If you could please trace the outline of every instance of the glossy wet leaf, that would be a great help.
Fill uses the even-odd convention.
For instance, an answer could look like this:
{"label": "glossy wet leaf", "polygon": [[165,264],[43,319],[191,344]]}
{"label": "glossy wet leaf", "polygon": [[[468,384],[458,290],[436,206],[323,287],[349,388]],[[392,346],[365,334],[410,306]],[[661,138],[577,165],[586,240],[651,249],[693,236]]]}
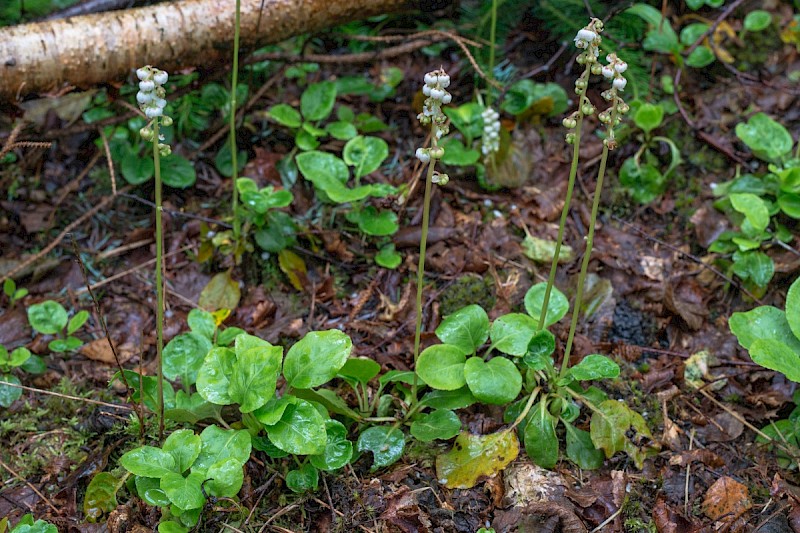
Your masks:
{"label": "glossy wet leaf", "polygon": [[513,362],[503,357],[496,357],[485,363],[481,357],[471,357],[465,362],[464,371],[467,384],[474,397],[483,403],[501,405],[512,402],[519,394],[522,384],[522,376]]}
{"label": "glossy wet leaf", "polygon": [[405,438],[402,432],[398,429],[385,426],[373,426],[363,431],[359,436],[357,443],[357,450],[361,453],[368,451],[373,454],[373,465],[371,470],[374,471],[382,467],[388,466],[399,460],[403,453],[405,445]]}
{"label": "glossy wet leaf", "polygon": [[460,309],[445,318],[437,328],[435,332],[437,336],[443,343],[458,347],[463,350],[465,354],[472,354],[487,341],[489,334],[489,318],[484,309],[478,305],[473,304]]}
{"label": "glossy wet leaf", "polygon": [[206,356],[212,348],[212,344],[208,337],[198,333],[190,332],[175,336],[163,349],[163,373],[166,378],[174,381],[179,378],[184,386],[188,387],[196,382],[198,373]]}
{"label": "glossy wet leaf", "polygon": [[327,440],[324,451],[318,455],[311,455],[309,458],[310,462],[318,469],[326,471],[335,471],[349,463],[353,455],[353,443],[347,440],[347,430],[344,425],[336,420],[330,420],[325,421],[325,427]]}
{"label": "glossy wet leaf", "polygon": [[357,136],[357,130],[351,122],[341,121],[336,121],[326,125],[325,130],[334,138],[338,140],[350,140]]}
{"label": "glossy wet leaf", "polygon": [[443,162],[448,165],[459,166],[465,166],[474,165],[480,158],[480,152],[474,149],[467,147],[459,140],[453,137],[447,137],[442,140],[440,145],[444,150]]}
{"label": "glossy wet leaf", "polygon": [[309,333],[289,349],[286,355],[283,372],[287,383],[292,387],[302,389],[317,387],[333,379],[337,373],[345,364],[352,350],[352,341],[346,334],[338,330],[314,331]]}
{"label": "glossy wet leaf", "polygon": [[624,12],[637,15],[648,23],[648,30],[642,43],[643,49],[668,54],[675,54],[680,52],[680,45],[678,36],[673,29],[670,23],[659,10],[649,5],[642,3],[638,3],[628,9]]}
{"label": "glossy wet leaf", "polygon": [[765,114],[760,112],[752,116],[748,121],[737,124],[735,131],[738,138],[748,146],[758,158],[767,161],[777,161],[789,154],[793,145],[793,140],[786,128]]}
{"label": "glossy wet leaf", "polygon": [[196,386],[199,394],[210,403],[220,405],[228,405],[234,403],[228,391],[230,384],[230,380],[236,360],[235,352],[228,348],[216,347],[208,352],[198,372]]}
{"label": "glossy wet leaf", "polygon": [[557,420],[549,411],[547,401],[539,401],[533,407],[527,417],[524,432],[524,442],[527,455],[538,465],[544,468],[553,468],[559,460],[559,447],[558,438],[555,431]]}
{"label": "glossy wet leaf", "polygon": [[650,132],[661,125],[664,114],[664,109],[660,104],[643,103],[636,110],[632,117],[635,124],[646,133]]}
{"label": "glossy wet leaf", "polygon": [[67,335],[71,335],[77,331],[81,327],[85,324],[89,317],[88,311],[82,310],[77,313],[68,321],[67,328]]}
{"label": "glossy wet leaf", "polygon": [[301,111],[304,118],[311,121],[318,121],[327,118],[330,114],[334,106],[336,95],[336,87],[334,83],[328,81],[324,81],[309,85],[301,96]]}
{"label": "glossy wet leaf", "polygon": [[221,406],[206,401],[199,393],[187,394],[182,390],[178,390],[175,396],[175,403],[173,408],[165,409],[165,418],[178,422],[183,422],[193,424],[206,419],[215,419],[219,418],[221,411]]}
{"label": "glossy wet leaf", "polygon": [[423,405],[431,407],[435,409],[442,409],[451,410],[462,409],[474,404],[477,400],[470,391],[468,387],[464,386],[455,390],[432,390],[428,392],[422,397],[420,401]]}
{"label": "glossy wet leaf", "polygon": [[237,349],[236,361],[232,368],[228,393],[232,401],[239,404],[241,412],[248,413],[264,405],[275,393],[277,380],[280,373],[283,348],[269,345],[246,349],[241,352]]}
{"label": "glossy wet leaf", "polygon": [[[530,259],[539,263],[550,264],[555,255],[555,249],[556,245],[555,241],[539,238],[532,235],[526,235],[521,245],[523,254]],[[569,262],[573,256],[573,251],[571,247],[563,243],[559,251],[559,256],[558,263],[564,263]]]}
{"label": "glossy wet leaf", "polygon": [[410,433],[418,440],[424,442],[429,442],[435,440],[447,440],[457,435],[461,429],[462,424],[459,418],[453,411],[444,409],[439,409],[421,416],[412,422],[410,429]]}
{"label": "glossy wet leaf", "polygon": [[761,306],[746,312],[736,312],[729,318],[729,326],[739,342],[744,348],[749,349],[753,342],[758,339],[771,339],[779,341],[788,346],[795,352],[800,353],[800,341],[795,335],[784,311],[771,306]]}
{"label": "glossy wet leaf", "polygon": [[593,412],[590,425],[591,440],[597,448],[604,451],[606,458],[610,458],[619,451],[625,451],[634,462],[638,469],[642,467],[644,459],[656,449],[650,431],[641,415],[631,410],[625,403],[612,400],[608,400],[597,405],[598,410]]}
{"label": "glossy wet leaf", "polygon": [[796,338],[800,339],[800,278],[797,278],[792,284],[787,292],[785,308],[785,316],[789,327]]}
{"label": "glossy wet leaf", "polygon": [[249,459],[251,451],[251,441],[250,434],[244,430],[228,430],[212,425],[203,430],[200,436],[203,444],[200,454],[192,467],[192,472],[204,473],[214,464],[232,457],[242,465]]}
{"label": "glossy wet leaf", "polygon": [[216,497],[223,497],[234,498],[239,492],[243,483],[243,465],[236,458],[229,458],[213,464],[207,471],[205,475],[205,482],[204,487],[208,495]]}
{"label": "glossy wet leaf", "polygon": [[590,470],[599,468],[603,465],[604,459],[602,451],[596,449],[591,439],[590,433],[575,427],[569,423],[564,423],[566,430],[566,455],[571,461],[584,470]]}
{"label": "glossy wet leaf", "polygon": [[459,389],[467,383],[464,374],[464,365],[466,361],[466,356],[461,348],[446,344],[429,346],[419,356],[416,367],[416,371],[420,379],[428,385],[436,389],[445,390],[452,390]]}
{"label": "glossy wet leaf", "polygon": [[88,486],[85,493],[83,507],[84,514],[89,522],[94,522],[101,518],[103,514],[109,513],[117,508],[117,503],[116,496],[117,492],[124,482],[107,472],[99,472],[93,477]]}
{"label": "glossy wet leaf", "polygon": [[282,125],[291,128],[299,128],[302,123],[302,118],[299,112],[288,104],[277,104],[277,105],[270,107],[267,112],[267,116]]}
{"label": "glossy wet leaf", "polygon": [[187,533],[190,529],[172,520],[160,522],[158,526],[158,533]]}
{"label": "glossy wet leaf", "polygon": [[555,350],[555,337],[548,330],[544,329],[535,333],[530,342],[527,350],[522,359],[523,363],[529,368],[536,370],[542,370],[552,365],[552,355]]}
{"label": "glossy wet leaf", "polygon": [[280,449],[296,455],[316,455],[324,452],[327,439],[325,427],[325,420],[316,408],[309,402],[298,398],[295,403],[287,406],[279,422],[266,428],[270,440]]}
{"label": "glossy wet leaf", "polygon": [[124,453],[120,459],[120,464],[127,470],[133,474],[139,476],[156,478],[160,478],[169,473],[174,473],[177,469],[175,460],[171,454],[158,448],[150,446],[143,446]]}
{"label": "glossy wet leaf", "polygon": [[761,289],[760,293],[763,294],[764,290],[774,275],[775,270],[775,266],[772,258],[765,253],[760,251],[754,251],[740,252],[738,251],[733,254],[733,272],[742,279],[752,282],[756,287]]}
{"label": "glossy wet leaf", "polygon": [[399,228],[397,214],[389,210],[379,210],[373,206],[367,206],[360,209],[351,211],[347,215],[348,220],[357,224],[360,230],[368,235],[379,236],[387,236],[396,233]]}
{"label": "glossy wet leaf", "polygon": [[349,165],[354,167],[354,173],[356,178],[360,178],[378,169],[383,161],[388,157],[389,152],[387,143],[383,139],[372,136],[359,136],[353,138],[347,142],[343,150],[342,156],[344,161]]}
{"label": "glossy wet leaf", "polygon": [[288,406],[293,405],[296,401],[296,397],[286,394],[279,398],[274,396],[270,400],[253,412],[253,415],[258,421],[267,426],[271,426],[278,423],[281,419]]}
{"label": "glossy wet leaf", "polygon": [[41,303],[32,305],[28,308],[27,313],[30,324],[38,333],[53,335],[62,331],[66,325],[68,320],[68,316],[66,311],[62,305],[52,300],[49,300]]}
{"label": "glossy wet leaf", "polygon": [[157,507],[168,506],[171,502],[164,492],[160,487],[160,479],[136,476],[135,481],[136,492],[143,501],[149,505]]}
{"label": "glossy wet leaf", "polygon": [[182,510],[194,509],[202,507],[205,503],[205,499],[201,487],[204,478],[201,474],[193,473],[185,478],[181,475],[173,472],[171,472],[160,478],[160,487],[175,506]]}
{"label": "glossy wet leaf", "polygon": [[536,332],[538,323],[535,319],[528,315],[517,313],[510,313],[497,318],[492,324],[490,330],[490,335],[492,346],[496,349],[507,354],[517,356],[522,356],[527,352],[527,348],[533,336]]}
{"label": "glossy wet leaf", "polygon": [[220,309],[227,309],[231,310],[235,309],[238,305],[240,297],[240,291],[239,284],[231,278],[229,270],[215,275],[201,292],[198,302],[199,306],[208,311],[216,311]]}
{"label": "glossy wet leaf", "polygon": [[191,430],[187,429],[184,429],[175,431],[166,438],[161,450],[170,454],[174,460],[175,464],[175,472],[182,473],[189,469],[200,454],[202,443],[201,438]]}
{"label": "glossy wet leaf", "polygon": [[311,464],[306,463],[297,469],[289,471],[286,476],[286,486],[295,493],[301,493],[309,491],[316,491],[318,487],[319,474],[317,469]]}
{"label": "glossy wet leaf", "polygon": [[513,431],[506,430],[487,435],[473,435],[463,431],[456,439],[452,449],[448,453],[440,455],[436,458],[436,472],[439,482],[452,489],[457,488],[466,489],[474,487],[481,478],[495,475],[516,459],[519,453],[519,443]]}
{"label": "glossy wet leaf", "polygon": [[795,382],[800,382],[800,352],[793,351],[788,345],[774,339],[757,339],[751,345],[749,349],[749,353],[753,361],[764,367],[781,373],[788,379]]}
{"label": "glossy wet leaf", "polygon": [[217,328],[217,325],[213,314],[202,309],[194,308],[189,313],[187,317],[187,323],[192,332],[200,335],[212,341]]}
{"label": "glossy wet leaf", "polygon": [[365,384],[378,375],[381,369],[381,365],[372,359],[366,358],[349,358],[338,372],[338,376],[350,378],[356,380],[357,382]]}
{"label": "glossy wet leaf", "polygon": [[9,353],[6,348],[0,345],[0,368],[10,369],[22,366],[31,357],[31,353],[27,348],[21,347],[15,349]]}
{"label": "glossy wet leaf", "polygon": [[769,210],[765,201],[755,194],[749,193],[735,193],[729,195],[731,204],[735,210],[745,215],[746,218],[757,231],[762,231],[766,229],[770,220]]}
{"label": "glossy wet leaf", "polygon": [[294,396],[318,403],[323,406],[332,414],[337,414],[355,420],[360,420],[361,416],[357,412],[350,408],[344,400],[333,390],[323,388],[318,390],[308,389],[297,389],[293,391]]}
{"label": "glossy wet leaf", "polygon": [[608,378],[614,378],[620,375],[620,369],[617,363],[607,357],[600,354],[591,354],[583,358],[580,362],[569,369],[568,376],[579,381],[584,381]]}
{"label": "glossy wet leaf", "polygon": [[385,268],[394,269],[398,267],[402,262],[402,256],[396,251],[394,243],[390,243],[383,246],[375,257],[376,264]]}
{"label": "glossy wet leaf", "polygon": [[[544,327],[546,328],[562,319],[569,310],[569,303],[566,297],[560,290],[553,286],[551,290],[547,311],[545,317]],[[547,284],[543,282],[534,285],[527,291],[524,300],[524,305],[527,313],[537,321],[537,326],[544,303],[544,298]]]}

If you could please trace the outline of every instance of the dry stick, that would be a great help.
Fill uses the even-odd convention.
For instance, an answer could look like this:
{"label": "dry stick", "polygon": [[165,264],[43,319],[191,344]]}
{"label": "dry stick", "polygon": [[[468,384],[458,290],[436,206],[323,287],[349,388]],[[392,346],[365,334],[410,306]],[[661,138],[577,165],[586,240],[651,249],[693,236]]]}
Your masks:
{"label": "dry stick", "polygon": [[117,189],[116,180],[113,162],[110,150],[109,144],[102,128],[99,128],[98,131],[101,137],[108,166],[109,170],[112,187],[112,195],[117,195]]}
{"label": "dry stick", "polygon": [[723,20],[727,18],[744,0],[736,0],[728,6],[707,29],[706,31],[702,33],[690,47],[682,52],[682,55],[687,57],[701,44],[704,39],[712,34]]}
{"label": "dry stick", "polygon": [[711,266],[704,263],[703,261],[689,253],[685,252],[674,246],[645,232],[636,226],[612,214],[612,218],[631,228],[645,238],[663,246],[673,251],[682,255],[730,283],[736,287],[760,305],[765,305],[762,301],[733,279]]}
{"label": "dry stick", "polygon": [[[91,288],[86,267],[81,257],[74,234],[70,234],[73,250],[76,257],[80,265],[82,274],[86,288],[93,302],[97,316],[120,373],[121,379],[125,387],[128,398],[132,397],[132,391],[125,375],[124,369],[121,362],[115,346],[112,340],[103,314],[98,301],[95,296]],[[136,410],[136,414],[139,419],[140,426],[144,426],[144,414],[140,410]]]}
{"label": "dry stick", "polygon": [[[25,479],[12,469],[4,462],[0,459],[0,465],[11,474],[11,475],[24,483],[38,496],[57,514],[61,513],[46,496],[42,493],[31,483]],[[32,512],[33,508],[29,506],[29,507]]]}
{"label": "dry stick", "polygon": [[[110,196],[105,198],[89,210],[67,226],[55,239],[39,252],[30,257],[19,265],[12,269],[0,278],[0,283],[11,278],[15,275],[43,257],[51,251],[69,234],[78,226],[93,216],[102,209],[112,203],[116,196]],[[126,186],[121,191],[122,193],[129,191],[132,186]]]}
{"label": "dry stick", "polygon": [[66,399],[88,403],[126,411],[134,411],[136,410],[126,405],[114,404],[92,399],[84,398],[31,387],[4,381],[0,381],[0,385],[16,388],[35,393],[53,396]]}
{"label": "dry stick", "polygon": [[[121,278],[143,268],[151,265],[155,263],[157,259],[153,258],[133,267],[104,279],[90,286],[90,289],[96,289],[111,282]],[[190,249],[192,245],[187,245],[180,249],[164,254],[165,259],[172,256],[186,251]],[[79,295],[86,291],[86,287],[76,291],[76,294]]]}

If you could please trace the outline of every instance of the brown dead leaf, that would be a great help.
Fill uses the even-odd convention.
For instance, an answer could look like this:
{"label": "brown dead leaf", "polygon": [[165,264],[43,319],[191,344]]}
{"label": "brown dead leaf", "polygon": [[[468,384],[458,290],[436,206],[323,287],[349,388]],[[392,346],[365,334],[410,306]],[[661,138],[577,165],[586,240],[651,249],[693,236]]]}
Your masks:
{"label": "brown dead leaf", "polygon": [[698,330],[702,326],[704,318],[708,315],[708,310],[703,300],[703,294],[701,288],[694,280],[684,279],[679,282],[677,286],[669,282],[665,283],[664,292],[664,301],[667,309],[681,317],[692,330]]}
{"label": "brown dead leaf", "polygon": [[[79,352],[91,360],[100,362],[111,365],[116,365],[117,363],[111,348],[106,338],[101,338],[92,341],[82,346]],[[131,345],[115,346],[119,359],[119,363],[122,364],[128,361],[134,355]]]}
{"label": "brown dead leaf", "polygon": [[690,533],[696,530],[688,520],[668,507],[665,498],[659,498],[653,510],[653,520],[657,530],[660,533]]}
{"label": "brown dead leaf", "polygon": [[695,449],[691,450],[686,450],[672,456],[669,461],[669,464],[673,466],[685,466],[695,461],[698,461],[710,467],[715,468],[721,467],[725,464],[722,458],[715,453],[707,449]]}
{"label": "brown dead leaf", "polygon": [[702,506],[704,514],[711,519],[717,521],[733,522],[752,507],[752,502],[750,501],[748,487],[730,477],[725,476],[718,479],[707,491]]}
{"label": "brown dead leaf", "polygon": [[698,429],[697,433],[698,437],[707,442],[729,442],[739,437],[743,431],[744,427],[741,421],[727,412],[722,412],[713,417],[707,425]]}

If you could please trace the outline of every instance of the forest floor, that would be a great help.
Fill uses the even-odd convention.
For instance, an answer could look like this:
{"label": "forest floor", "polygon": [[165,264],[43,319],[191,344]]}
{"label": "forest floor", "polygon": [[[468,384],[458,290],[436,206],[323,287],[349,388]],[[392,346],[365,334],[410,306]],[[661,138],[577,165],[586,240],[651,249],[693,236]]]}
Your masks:
{"label": "forest floor", "polygon": [[[612,153],[590,268],[594,285],[588,297],[595,312],[580,324],[574,357],[605,352],[621,364],[622,377],[603,385],[610,398],[622,398],[646,419],[661,450],[638,469],[625,455],[615,455],[598,470],[582,470],[565,459],[548,471],[521,457],[504,471],[470,489],[447,489],[437,481],[433,459],[452,445],[411,443],[401,461],[373,473],[363,458],[336,474],[322,474],[317,492],[298,495],[286,490],[280,468],[256,451],[247,465],[240,512],[223,502],[209,502],[203,531],[332,531],[475,532],[490,525],[497,531],[656,531],[668,532],[723,531],[800,532],[800,480],[793,460],[756,441],[756,430],[790,414],[797,385],[753,363],[727,327],[730,314],[755,307],[735,281],[716,270],[707,246],[729,222],[714,206],[711,185],[732,179],[739,168],[756,169],[759,163],[734,136],[735,125],[757,109],[779,119],[796,138],[800,132],[800,102],[789,74],[800,66],[796,48],[778,41],[746,75],[718,62],[703,70],[684,70],[678,93],[682,111],[667,115],[660,131],[678,144],[684,160],[661,196],[644,206],[632,201],[617,183],[618,168],[639,146],[633,138]],[[152,182],[125,189],[113,197],[103,149],[96,131],[51,113],[23,130],[21,139],[54,142],[49,149],[17,149],[18,160],[0,170],[0,274],[24,266],[14,277],[30,294],[12,306],[6,300],[0,312],[0,344],[10,349],[23,345],[46,359],[46,373],[21,379],[29,389],[7,409],[0,407],[0,516],[18,517],[31,511],[65,531],[140,531],[154,528],[159,514],[126,496],[112,515],[95,524],[84,521],[83,493],[94,473],[114,468],[121,453],[137,443],[123,386],[109,383],[116,370],[99,323],[102,314],[124,366],[154,375],[155,311]],[[231,184],[213,165],[213,151],[226,141],[224,136],[201,153],[189,142],[172,147],[194,161],[198,182],[188,190],[167,189],[165,197],[167,303],[166,340],[186,330],[186,318],[214,274],[229,269],[242,288],[240,303],[225,322],[276,344],[289,345],[312,330],[341,329],[353,339],[353,355],[373,358],[385,370],[408,370],[413,362],[415,276],[422,200],[420,187],[403,206],[386,202],[399,216],[401,230],[391,238],[404,260],[396,270],[374,265],[374,246],[340,216],[307,221],[318,200],[301,177],[293,187],[295,201],[284,211],[304,223],[304,233],[292,249],[306,266],[297,290],[273,257],[246,253],[241,266],[219,253],[204,264],[196,260],[213,220],[224,220],[230,208]],[[560,117],[505,122],[525,159],[512,186],[489,192],[479,186],[470,168],[449,168],[450,183],[434,189],[427,263],[423,345],[430,344],[440,319],[467,304],[480,303],[492,318],[519,309],[528,287],[547,278],[548,265],[531,260],[522,245],[527,233],[546,240],[555,239],[571,160]],[[397,186],[417,181],[422,169],[411,156],[425,138],[412,104],[425,71],[443,64],[452,78],[453,102],[467,102],[475,89],[473,75],[458,46],[446,46],[435,59],[415,52],[389,60],[405,74],[395,96],[375,105],[367,96],[342,97],[356,113],[369,112],[394,127],[382,135],[398,158],[382,178]],[[556,286],[573,296],[602,143],[595,135],[585,137],[575,199],[566,230],[566,243],[578,252],[560,268]],[[79,335],[86,345],[69,355],[49,353],[48,338],[32,331],[24,309],[46,299],[56,299],[69,310],[87,309],[92,317]],[[522,73],[535,69],[561,47],[536,19],[525,19],[508,34],[501,51]],[[277,132],[273,136],[242,134],[240,145],[250,156],[242,174],[265,184],[282,185],[277,163],[291,148],[292,139]],[[771,249],[777,272],[761,302],[782,308],[786,289],[800,269],[800,257],[793,249]],[[245,123],[265,127],[258,113],[278,102],[297,102],[301,91],[279,71],[274,90],[247,105]],[[465,430],[485,434],[502,427],[502,411],[482,406],[460,412]],[[536,79],[557,82],[572,95],[571,49]],[[690,386],[684,374],[690,356],[707,353],[706,385]],[[363,73],[363,65],[329,64],[307,75],[313,80]],[[99,302],[99,314],[88,296],[76,245]],[[552,327],[561,347],[567,338],[567,319]],[[654,81],[677,70],[662,64],[650,73]],[[206,129],[207,137],[225,128],[221,114]],[[0,128],[9,134],[12,105]],[[773,11],[784,18],[791,7],[778,4]],[[372,65],[368,73],[375,76],[383,65]]]}

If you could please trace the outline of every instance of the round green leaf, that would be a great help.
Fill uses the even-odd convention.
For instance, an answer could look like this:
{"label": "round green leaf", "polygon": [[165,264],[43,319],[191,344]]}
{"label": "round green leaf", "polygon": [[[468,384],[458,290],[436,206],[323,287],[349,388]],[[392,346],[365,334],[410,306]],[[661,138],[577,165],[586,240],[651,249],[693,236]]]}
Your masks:
{"label": "round green leaf", "polygon": [[234,498],[239,492],[243,484],[243,465],[234,458],[229,458],[213,464],[207,471],[205,475],[206,481],[204,485],[206,491],[210,496]]}
{"label": "round green leaf", "polygon": [[[15,401],[21,397],[23,391],[21,388],[0,384],[0,406],[7,408],[11,406]],[[18,385],[21,385],[20,380],[12,374],[0,374],[0,379],[5,382]]]}
{"label": "round green leaf", "polygon": [[217,328],[215,320],[212,314],[202,309],[194,308],[189,313],[187,317],[187,323],[192,331],[209,339],[213,339]]}
{"label": "round green leaf", "polygon": [[759,231],[763,231],[767,228],[770,219],[769,210],[763,199],[756,195],[751,193],[736,193],[729,196],[732,205],[735,210],[745,215],[746,218],[755,229]]}
{"label": "round green leaf", "polygon": [[472,357],[465,362],[464,372],[469,389],[477,399],[484,403],[502,405],[513,401],[519,394],[522,384],[522,376],[514,363],[503,357],[496,357],[485,363],[481,357]]}
{"label": "round green leaf", "polygon": [[[569,310],[569,303],[565,295],[558,289],[554,286],[552,286],[547,310],[543,327],[548,327],[562,319]],[[547,283],[543,282],[534,285],[528,290],[524,298],[524,307],[529,315],[538,321],[541,315]]]}
{"label": "round green leaf", "polygon": [[325,426],[325,420],[319,412],[310,402],[296,398],[295,403],[287,406],[280,421],[274,425],[267,427],[267,432],[270,439],[278,448],[296,455],[316,455],[324,452],[327,441],[327,436]]}
{"label": "round green leaf", "polygon": [[708,46],[702,45],[699,46],[690,53],[686,60],[687,65],[693,68],[703,68],[709,65],[715,61],[716,57],[712,50]]}
{"label": "round green leaf", "polygon": [[472,394],[467,386],[454,390],[432,390],[426,393],[419,402],[422,404],[437,409],[453,410],[466,408],[476,403],[476,399]]}
{"label": "round green leaf", "polygon": [[130,149],[120,162],[120,169],[122,174],[126,181],[132,185],[136,185],[144,183],[154,176],[154,163],[151,152],[149,156],[142,157]]}
{"label": "round green leaf", "polygon": [[646,133],[648,133],[661,125],[665,111],[661,105],[646,103],[642,103],[633,115],[634,124]]}
{"label": "round green leaf", "polygon": [[789,326],[794,335],[798,339],[800,339],[800,278],[797,278],[792,284],[787,292],[785,310],[785,316]]}
{"label": "round green leaf", "polygon": [[762,10],[753,10],[746,15],[743,23],[745,30],[752,32],[759,32],[769,27],[772,21],[772,17],[769,12]]}
{"label": "round green leaf", "polygon": [[788,216],[795,219],[800,219],[800,194],[781,192],[778,197],[778,204],[782,211]]}
{"label": "round green leaf", "polygon": [[385,426],[374,426],[367,429],[361,433],[357,442],[357,450],[362,453],[367,451],[372,452],[374,460],[373,464],[372,471],[382,467],[388,466],[399,460],[403,453],[405,444],[405,438],[403,434],[399,429]]}
{"label": "round green leaf", "polygon": [[791,135],[782,125],[763,113],[756,113],[745,123],[737,124],[735,131],[738,138],[748,146],[758,158],[767,161],[776,161],[787,155],[791,151],[793,143]]}
{"label": "round green leaf", "polygon": [[162,450],[168,453],[173,457],[175,464],[175,472],[182,473],[189,469],[200,454],[202,443],[201,438],[191,430],[187,429],[183,429],[174,432],[168,436],[163,445]]}
{"label": "round green leaf", "polygon": [[459,166],[465,166],[474,165],[480,158],[480,152],[471,148],[466,147],[461,141],[453,137],[447,137],[439,144],[444,150],[443,162],[448,165]]}
{"label": "round green leaf", "polygon": [[205,502],[205,498],[201,489],[201,485],[204,480],[202,475],[194,473],[185,478],[181,475],[173,472],[171,472],[161,477],[160,487],[175,506],[182,510],[194,509],[201,508]]}
{"label": "round green leaf", "polygon": [[402,256],[397,252],[393,243],[390,243],[383,246],[375,257],[375,262],[380,266],[390,269],[395,269],[402,263]]}
{"label": "round green leaf", "polygon": [[323,453],[318,455],[311,455],[309,459],[312,465],[321,470],[328,471],[335,471],[349,463],[353,454],[353,443],[347,440],[347,430],[343,424],[335,420],[327,420],[325,423],[327,438],[327,442]]}
{"label": "round green leaf", "polygon": [[229,394],[230,379],[236,359],[234,351],[228,348],[216,347],[209,351],[198,371],[196,385],[198,393],[208,402],[218,405],[228,405],[234,403]]}
{"label": "round green leaf", "polygon": [[32,327],[39,333],[53,335],[57,334],[63,330],[67,324],[68,320],[68,316],[66,311],[62,305],[52,300],[49,300],[44,302],[30,306],[27,311],[29,321]]}
{"label": "round green leaf", "polygon": [[332,137],[338,140],[350,140],[357,136],[357,130],[351,122],[347,121],[338,121],[327,124],[325,129]]}
{"label": "round green leaf", "polygon": [[197,472],[204,475],[212,465],[233,457],[239,464],[244,465],[251,455],[251,441],[250,434],[245,430],[226,430],[211,424],[201,433],[202,447],[201,452],[192,467],[192,473]]}
{"label": "round green leaf", "polygon": [[[759,339],[773,339],[789,346],[792,351],[800,354],[800,339],[795,335],[784,311],[771,306],[761,306],[746,312],[734,312],[729,321],[729,326],[732,332],[737,338],[740,345],[749,350],[752,344]],[[792,292],[792,310],[794,307],[794,292]],[[789,305],[789,298],[787,294],[787,309]]]}
{"label": "round green leaf", "polygon": [[162,180],[164,184],[174,188],[184,189],[194,185],[196,178],[196,173],[192,164],[185,158],[174,153],[160,160]]}
{"label": "round green leaf", "polygon": [[191,332],[176,336],[163,348],[163,375],[173,381],[180,377],[183,385],[188,387],[197,381],[198,372],[203,363],[206,356],[212,348],[212,343],[208,338],[198,333]]}
{"label": "round green leaf", "polygon": [[614,378],[620,375],[620,368],[616,363],[607,357],[600,354],[592,354],[586,356],[576,365],[569,369],[569,375],[576,380],[581,381],[609,378]]}
{"label": "round green leaf", "polygon": [[361,383],[365,384],[380,373],[381,365],[373,360],[366,358],[349,358],[338,372],[339,376],[351,378]]}
{"label": "round green leaf", "polygon": [[299,112],[288,104],[278,104],[269,108],[267,115],[281,125],[292,128],[299,128],[302,123],[302,118]]}
{"label": "round green leaf", "polygon": [[800,382],[800,352],[793,351],[789,346],[775,339],[762,338],[754,341],[748,350],[753,361],[764,367],[781,373],[788,379],[795,382]]}
{"label": "round green leaf", "polygon": [[158,448],[150,446],[143,446],[125,453],[120,459],[120,463],[123,467],[134,475],[155,478],[161,478],[169,473],[175,473],[176,469],[176,465],[175,460],[171,454]]}
{"label": "round green leaf", "polygon": [[420,354],[416,366],[416,372],[420,379],[432,388],[443,390],[452,390],[459,389],[467,383],[464,374],[464,367],[466,356],[461,348],[446,344],[429,346]]}
{"label": "round green leaf", "polygon": [[396,233],[399,227],[397,215],[393,211],[385,210],[379,210],[372,206],[367,206],[359,210],[348,213],[348,219],[357,223],[361,231],[368,235],[379,236],[387,236]]}
{"label": "round green leaf", "polygon": [[332,82],[326,81],[309,85],[301,96],[301,111],[305,120],[314,121],[323,120],[329,116],[334,106],[336,95],[336,86]]}
{"label": "round green leaf", "polygon": [[302,389],[317,387],[331,380],[345,364],[352,350],[352,341],[346,334],[338,330],[310,332],[288,350],[284,365],[284,376],[288,384],[292,387]]}
{"label": "round green leaf", "polygon": [[151,478],[139,476],[135,476],[135,483],[136,491],[140,498],[145,501],[148,505],[159,507],[169,506],[171,502],[164,492],[160,487],[160,479],[156,478]]}
{"label": "round green leaf", "polygon": [[13,368],[22,366],[32,355],[28,349],[24,347],[19,347],[15,349],[9,354],[5,348],[0,344],[0,367]]}
{"label": "round green leaf", "polygon": [[517,313],[510,313],[497,318],[492,324],[490,330],[490,336],[493,347],[498,350],[509,355],[522,356],[527,352],[528,345],[536,332],[538,323],[535,319],[528,315]]}
{"label": "round green leaf", "polygon": [[316,149],[320,145],[320,141],[311,133],[306,129],[301,129],[297,131],[295,138],[295,142],[297,146],[300,150],[307,151],[312,151]]}
{"label": "round green leaf", "polygon": [[542,370],[551,365],[551,357],[555,350],[555,336],[546,329],[536,332],[529,343],[527,351],[523,357],[523,361],[527,367],[536,370]]}
{"label": "round green leaf", "polygon": [[43,374],[47,369],[46,363],[45,363],[43,358],[37,355],[32,355],[20,366],[24,371],[30,374]]}
{"label": "round green leaf", "polygon": [[429,442],[435,440],[447,440],[458,435],[462,425],[460,419],[453,411],[441,409],[420,417],[411,424],[410,433],[418,440],[424,442]]}
{"label": "round green leaf", "polygon": [[347,142],[343,150],[343,160],[349,165],[355,167],[355,174],[356,178],[364,176],[378,169],[383,161],[388,157],[388,145],[383,139],[372,136],[362,136],[358,135]]}
{"label": "round green leaf", "polygon": [[232,401],[239,404],[241,413],[249,413],[260,407],[269,401],[275,393],[277,380],[280,373],[283,348],[269,345],[253,347],[240,351],[238,341],[244,336],[237,336],[236,359],[231,372],[228,393]]}
{"label": "round green leaf", "polygon": [[289,471],[286,476],[286,484],[289,489],[297,493],[302,493],[308,491],[317,491],[319,474],[317,469],[311,464],[304,464],[298,469]]}
{"label": "round green leaf", "polygon": [[462,308],[445,318],[437,328],[435,332],[438,338],[444,343],[461,348],[465,354],[472,354],[487,341],[489,334],[489,319],[484,309],[474,304]]}

